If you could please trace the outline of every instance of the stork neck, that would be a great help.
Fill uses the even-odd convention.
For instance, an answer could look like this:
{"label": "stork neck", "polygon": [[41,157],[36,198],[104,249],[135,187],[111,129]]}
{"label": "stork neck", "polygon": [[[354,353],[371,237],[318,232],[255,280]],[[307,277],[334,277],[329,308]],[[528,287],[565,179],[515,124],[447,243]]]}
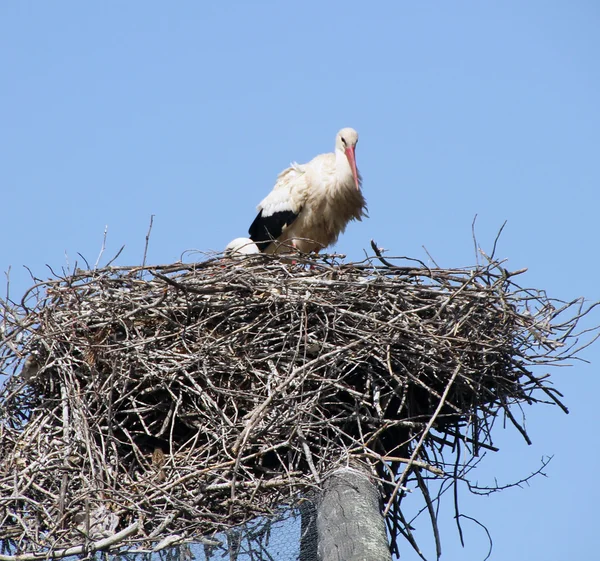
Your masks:
{"label": "stork neck", "polygon": [[342,150],[336,149],[335,153],[336,161],[336,176],[337,184],[341,186],[350,186],[354,184],[354,180],[352,170],[347,158],[346,154]]}

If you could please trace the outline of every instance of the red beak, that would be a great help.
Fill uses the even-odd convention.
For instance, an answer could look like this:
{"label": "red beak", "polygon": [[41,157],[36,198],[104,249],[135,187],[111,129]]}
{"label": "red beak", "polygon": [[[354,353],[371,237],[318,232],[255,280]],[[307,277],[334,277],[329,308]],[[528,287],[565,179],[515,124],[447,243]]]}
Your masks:
{"label": "red beak", "polygon": [[360,188],[359,181],[355,158],[355,147],[347,147],[345,151],[348,161],[352,170],[353,175],[355,183],[357,190],[361,189]]}

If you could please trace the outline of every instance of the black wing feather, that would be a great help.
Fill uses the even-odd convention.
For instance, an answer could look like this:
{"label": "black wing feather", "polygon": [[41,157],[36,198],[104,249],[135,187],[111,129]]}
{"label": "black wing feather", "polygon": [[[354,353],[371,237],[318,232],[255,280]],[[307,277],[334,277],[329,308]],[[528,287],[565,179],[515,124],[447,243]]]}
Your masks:
{"label": "black wing feather", "polygon": [[284,229],[288,226],[297,218],[298,214],[290,210],[276,212],[268,216],[263,216],[263,211],[261,210],[249,228],[249,234],[252,241],[256,244],[260,251],[264,252],[272,242],[282,234]]}

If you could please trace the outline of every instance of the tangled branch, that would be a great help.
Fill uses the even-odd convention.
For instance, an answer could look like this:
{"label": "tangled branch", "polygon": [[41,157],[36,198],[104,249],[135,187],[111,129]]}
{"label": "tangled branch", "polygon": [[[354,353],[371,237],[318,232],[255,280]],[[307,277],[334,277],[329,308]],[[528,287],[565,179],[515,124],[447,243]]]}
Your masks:
{"label": "tangled branch", "polygon": [[287,261],[262,255],[239,258],[212,256],[200,263],[134,267],[109,266],[37,282],[18,303],[2,301],[1,371],[11,376],[0,397],[0,538],[8,552],[40,553],[96,542],[134,527],[117,545],[156,541],[170,534],[206,536],[259,516],[274,514],[319,485],[321,475],[334,466],[358,458],[370,465],[382,484],[391,535],[414,540],[400,509],[407,483],[422,490],[435,526],[434,510],[423,473],[451,481],[459,480],[482,450],[492,450],[490,432],[496,417],[506,417],[528,441],[526,430],[512,412],[515,404],[553,403],[567,410],[547,375],[535,367],[568,363],[595,337],[593,331],[584,342],[576,332],[578,321],[591,309],[581,300],[565,303],[547,297],[543,291],[520,288],[514,280],[521,271],[509,273],[495,260],[467,269],[401,267],[377,252],[361,263],[345,263],[335,256]]}

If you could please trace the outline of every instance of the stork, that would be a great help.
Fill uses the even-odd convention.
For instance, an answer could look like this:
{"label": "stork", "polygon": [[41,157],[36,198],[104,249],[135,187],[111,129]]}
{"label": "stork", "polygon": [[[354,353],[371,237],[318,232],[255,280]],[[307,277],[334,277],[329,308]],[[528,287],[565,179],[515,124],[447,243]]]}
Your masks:
{"label": "stork", "polygon": [[351,220],[360,220],[366,216],[366,203],[361,190],[362,179],[356,166],[355,149],[359,135],[353,128],[344,128],[336,135],[335,152],[318,155],[305,165],[294,163],[279,174],[273,190],[257,205],[258,215],[249,228],[249,235],[261,252],[269,253],[284,253],[294,248],[304,253],[321,250],[335,242]]}
{"label": "stork", "polygon": [[224,255],[229,257],[232,256],[239,256],[255,254],[259,254],[260,252],[257,246],[251,239],[242,237],[238,237],[228,243],[224,251]]}

